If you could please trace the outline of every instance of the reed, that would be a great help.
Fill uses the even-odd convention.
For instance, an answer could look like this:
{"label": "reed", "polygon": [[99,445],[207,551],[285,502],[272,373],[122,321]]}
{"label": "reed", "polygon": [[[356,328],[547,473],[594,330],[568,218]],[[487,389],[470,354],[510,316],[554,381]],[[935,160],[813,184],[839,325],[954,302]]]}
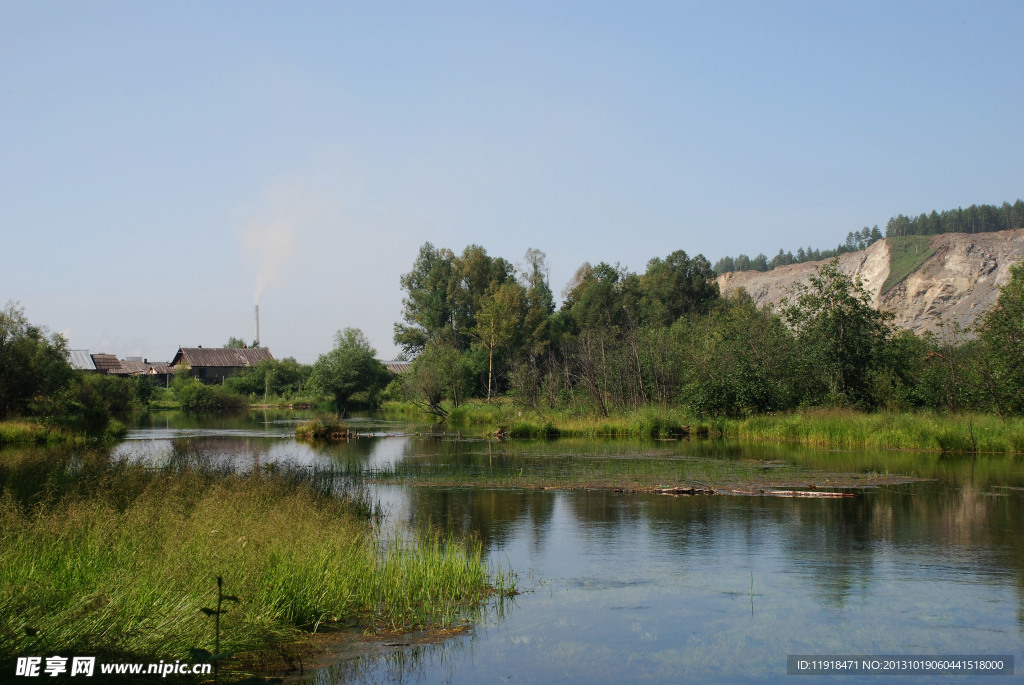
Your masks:
{"label": "reed", "polygon": [[295,434],[296,440],[308,442],[343,440],[349,438],[351,434],[341,419],[336,416],[319,415],[310,421],[300,424],[296,429]]}
{"label": "reed", "polygon": [[203,608],[217,602],[215,579],[221,575],[228,592],[241,600],[220,618],[220,651],[247,655],[285,651],[307,631],[329,626],[391,631],[448,624],[492,592],[491,581],[507,589],[509,577],[488,572],[478,544],[430,534],[385,535],[357,498],[335,496],[340,486],[333,474],[280,466],[241,476],[222,465],[196,463],[185,456],[159,469],[102,460],[101,456],[74,457],[56,465],[52,454],[38,453],[5,465],[0,515],[0,661],[21,654],[81,653],[186,660],[193,649],[213,649],[215,636]]}
{"label": "reed", "polygon": [[865,413],[841,409],[807,411],[789,414],[757,416],[745,419],[721,421],[721,433],[727,437],[793,442],[822,447],[897,449],[918,450],[951,453],[1024,453],[1024,420],[1019,418],[1007,419],[985,414],[943,414],[930,412],[912,413]]}
{"label": "reed", "polygon": [[453,409],[448,419],[449,425],[484,426],[486,434],[515,438],[614,437],[669,439],[687,435],[694,437],[722,437],[791,442],[820,447],[923,450],[945,453],[1024,453],[1024,418],[1000,418],[991,414],[950,414],[935,412],[880,412],[870,413],[838,408],[809,409],[791,413],[749,416],[745,418],[699,417],[684,409],[651,406],[604,416],[560,410],[540,412],[518,408],[510,403],[486,403],[472,402]]}
{"label": "reed", "polygon": [[47,423],[23,419],[14,419],[0,422],[0,445],[83,445],[89,442],[111,443],[123,438],[127,430],[125,424],[115,419],[110,419],[102,431],[91,433],[55,423]]}

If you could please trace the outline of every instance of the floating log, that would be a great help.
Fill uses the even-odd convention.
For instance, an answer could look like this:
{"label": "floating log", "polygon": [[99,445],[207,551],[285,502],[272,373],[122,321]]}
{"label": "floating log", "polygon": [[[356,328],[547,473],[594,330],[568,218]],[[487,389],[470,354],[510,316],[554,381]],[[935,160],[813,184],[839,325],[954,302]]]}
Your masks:
{"label": "floating log", "polygon": [[682,487],[660,488],[655,491],[659,494],[677,496],[684,495],[688,496],[701,495],[715,495],[716,493],[715,489],[707,488],[694,487]]}
{"label": "floating log", "polygon": [[739,495],[783,497],[790,498],[853,498],[855,494],[846,492],[806,491],[782,490],[762,490],[750,491],[732,490],[731,494]]}

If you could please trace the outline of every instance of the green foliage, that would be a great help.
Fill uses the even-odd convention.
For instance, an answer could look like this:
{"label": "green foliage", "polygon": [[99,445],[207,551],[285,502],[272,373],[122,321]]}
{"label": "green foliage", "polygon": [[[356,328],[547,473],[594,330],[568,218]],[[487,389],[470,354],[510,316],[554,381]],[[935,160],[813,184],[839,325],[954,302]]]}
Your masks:
{"label": "green foliage", "polygon": [[[172,460],[163,467],[112,461],[107,455],[90,452],[61,456],[48,453],[0,462],[4,493],[0,498],[0,574],[7,580],[0,589],[0,655],[31,653],[79,653],[138,656],[139,660],[188,659],[194,649],[254,654],[282,652],[301,635],[298,629],[334,626],[366,630],[402,630],[448,624],[487,596],[489,576],[478,546],[427,534],[418,537],[386,536],[367,520],[365,503],[335,496],[342,484],[329,470],[270,468],[244,476],[223,473],[176,446]],[[214,579],[219,575],[239,602],[220,617],[219,646],[210,621],[200,609],[217,605]]]}
{"label": "green foliage", "polygon": [[1011,280],[1002,288],[996,306],[985,315],[978,329],[979,339],[982,346],[981,359],[984,386],[996,409],[1002,413],[1024,414],[1024,262],[1011,267]]}
{"label": "green foliage", "polygon": [[706,312],[719,295],[718,286],[714,279],[715,275],[710,263],[700,254],[690,260],[685,251],[679,250],[672,253],[664,260],[657,258],[651,260],[639,281],[640,296],[638,320],[646,324],[668,326],[683,316],[692,312]]}
{"label": "green foliage", "polygon": [[462,354],[451,344],[444,341],[435,341],[427,344],[423,352],[413,361],[411,370],[402,379],[405,389],[405,395],[434,415],[442,414],[440,406],[442,401],[447,400],[455,407],[459,407],[468,397],[473,386],[473,368],[467,355]]}
{"label": "green foliage", "polygon": [[206,385],[196,379],[189,378],[180,380],[176,377],[174,387],[174,392],[182,411],[187,414],[198,415],[219,413],[244,409],[247,405],[247,398],[230,392],[221,386],[211,385]]}
{"label": "green foliage", "polygon": [[44,398],[65,388],[72,378],[72,370],[66,358],[67,350],[66,342],[60,335],[48,333],[47,329],[30,324],[23,310],[10,301],[0,312],[0,420],[12,415],[22,415],[29,411],[32,404],[37,404]]}
{"label": "green foliage", "polygon": [[801,356],[798,369],[803,395],[810,402],[837,405],[873,406],[874,402],[871,392],[872,373],[877,369],[890,333],[891,314],[878,311],[871,306],[870,297],[861,284],[839,270],[837,259],[819,268],[808,284],[798,283],[782,304],[782,315],[796,335]]}
{"label": "green foliage", "polygon": [[675,345],[690,351],[683,376],[686,380],[682,393],[684,403],[701,414],[732,415],[776,411],[794,406],[797,397],[792,373],[797,361],[796,343],[793,336],[776,316],[765,310],[758,310],[746,292],[740,292],[732,297],[721,301],[710,316],[692,317],[674,327]]}
{"label": "green foliage", "polygon": [[935,253],[935,249],[929,245],[929,238],[925,236],[907,236],[887,239],[890,259],[890,269],[889,274],[881,289],[881,293],[884,294],[905,280],[910,274],[914,272],[930,257]]}
{"label": "green foliage", "polygon": [[407,295],[403,301],[403,323],[395,324],[395,342],[411,355],[420,352],[429,341],[443,338],[449,340],[461,351],[471,345],[471,332],[476,323],[475,318],[482,300],[490,290],[512,279],[514,271],[513,266],[501,258],[491,258],[481,246],[469,245],[459,257],[447,249],[438,249],[428,242],[422,246],[412,271],[401,277],[401,284]]}
{"label": "green foliage", "polygon": [[[978,205],[939,212],[933,210],[928,214],[923,213],[914,218],[900,214],[888,220],[884,236],[887,240],[951,233],[980,233],[1013,229],[1024,227],[1024,201],[1018,198],[1014,204],[1004,202],[1001,206],[987,205]],[[845,243],[841,243],[834,249],[799,248],[795,254],[781,250],[771,261],[763,253],[752,259],[742,253],[737,257],[724,257],[715,263],[714,272],[718,274],[746,270],[767,271],[785,265],[830,259],[849,252],[864,250],[883,236],[877,225],[848,233]],[[901,281],[911,271],[907,271],[898,279],[887,283],[883,288],[883,293]],[[897,270],[906,271],[901,263]]]}
{"label": "green foliage", "polygon": [[885,232],[886,238],[909,236],[923,236],[947,233],[983,233],[1024,227],[1024,201],[1018,198],[1013,205],[1003,201],[1002,206],[988,205],[972,205],[966,209],[960,208],[938,212],[932,210],[929,214],[921,213],[918,217],[913,218],[900,214],[890,219]]}
{"label": "green foliage", "polygon": [[293,358],[289,357],[281,360],[271,359],[264,360],[251,367],[243,369],[224,380],[224,387],[231,392],[249,396],[270,396],[291,397],[302,393],[312,373],[312,366],[300,364]]}
{"label": "green foliage", "polygon": [[993,453],[1024,453],[1024,422],[1018,420],[1002,420],[995,416],[970,414],[889,412],[864,413],[848,409],[815,409],[792,414],[760,415],[744,419],[720,421],[723,437],[754,438],[766,440],[788,441],[822,447],[926,450],[940,452]]}
{"label": "green foliage", "polygon": [[613,328],[618,328],[635,321],[629,314],[635,314],[635,304],[640,298],[638,278],[623,268],[602,262],[595,266],[585,263],[579,268],[565,291],[565,298],[560,314],[565,318],[572,333],[577,334],[581,331]]}
{"label": "green foliage", "polygon": [[480,300],[479,309],[476,314],[476,324],[472,330],[474,336],[488,353],[488,365],[487,398],[491,398],[493,383],[495,351],[503,352],[523,336],[522,322],[525,315],[526,306],[525,289],[516,281],[507,281],[501,285],[489,289],[486,295]]}
{"label": "green foliage", "polygon": [[335,347],[328,353],[320,356],[313,366],[309,381],[309,385],[312,390],[332,397],[338,410],[343,412],[350,398],[356,393],[367,392],[372,397],[389,382],[390,378],[385,368],[375,358],[375,352],[362,332],[355,328],[347,328],[335,334]]}

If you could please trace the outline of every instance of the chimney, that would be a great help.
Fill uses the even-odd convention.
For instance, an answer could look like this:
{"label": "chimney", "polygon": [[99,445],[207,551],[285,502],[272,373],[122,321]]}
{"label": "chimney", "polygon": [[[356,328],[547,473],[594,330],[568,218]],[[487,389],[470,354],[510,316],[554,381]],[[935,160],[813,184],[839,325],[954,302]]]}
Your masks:
{"label": "chimney", "polygon": [[259,308],[257,303],[255,306],[254,332],[254,342],[258,343],[260,339],[259,326]]}

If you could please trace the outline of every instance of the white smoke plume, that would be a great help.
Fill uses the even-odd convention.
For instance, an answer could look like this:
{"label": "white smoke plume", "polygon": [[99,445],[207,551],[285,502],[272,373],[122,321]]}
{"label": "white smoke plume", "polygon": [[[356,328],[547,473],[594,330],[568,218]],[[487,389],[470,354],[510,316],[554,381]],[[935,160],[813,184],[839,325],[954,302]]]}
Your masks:
{"label": "white smoke plume", "polygon": [[255,257],[257,264],[257,274],[254,295],[254,303],[258,305],[266,288],[280,282],[284,275],[285,269],[295,250],[295,237],[296,223],[291,220],[283,219],[260,224],[254,224],[248,227],[244,234],[245,248]]}
{"label": "white smoke plume", "polygon": [[296,252],[297,238],[302,231],[322,213],[322,203],[299,182],[278,182],[269,187],[259,204],[242,227],[240,237],[245,252],[256,267],[254,297],[254,303],[259,304],[266,289],[282,281],[287,275],[287,270]]}

